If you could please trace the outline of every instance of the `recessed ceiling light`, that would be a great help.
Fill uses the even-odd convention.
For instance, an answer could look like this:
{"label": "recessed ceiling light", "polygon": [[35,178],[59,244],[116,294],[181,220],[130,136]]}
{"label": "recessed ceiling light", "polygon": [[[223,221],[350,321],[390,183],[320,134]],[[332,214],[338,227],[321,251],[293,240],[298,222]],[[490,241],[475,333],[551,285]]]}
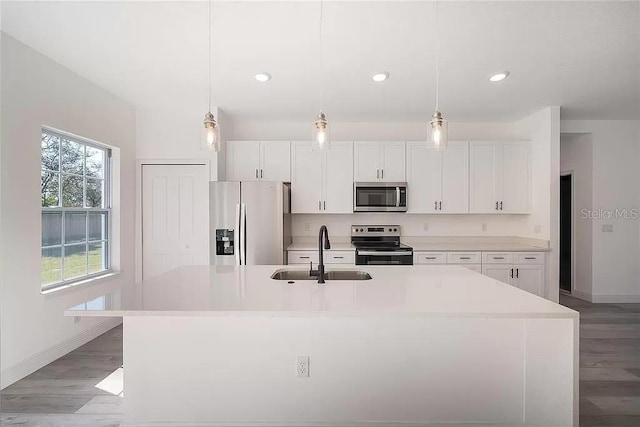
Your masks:
{"label": "recessed ceiling light", "polygon": [[497,72],[493,74],[489,77],[489,80],[492,82],[497,82],[501,81],[505,79],[510,75],[509,71],[500,71],[502,72]]}
{"label": "recessed ceiling light", "polygon": [[271,79],[271,75],[269,73],[263,72],[255,75],[255,79],[260,82],[266,82],[270,80]]}
{"label": "recessed ceiling light", "polygon": [[386,80],[389,76],[389,73],[387,72],[380,72],[382,73],[377,73],[372,76],[373,81],[376,82],[382,82]]}

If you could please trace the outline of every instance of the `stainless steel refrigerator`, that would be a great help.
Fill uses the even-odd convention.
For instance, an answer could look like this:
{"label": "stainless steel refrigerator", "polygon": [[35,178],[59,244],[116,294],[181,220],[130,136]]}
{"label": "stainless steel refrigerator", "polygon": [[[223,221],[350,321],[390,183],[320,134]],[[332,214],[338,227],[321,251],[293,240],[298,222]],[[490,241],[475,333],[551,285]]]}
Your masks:
{"label": "stainless steel refrigerator", "polygon": [[215,265],[286,265],[286,250],[291,242],[290,185],[282,182],[211,182],[209,195],[210,211],[210,264]]}

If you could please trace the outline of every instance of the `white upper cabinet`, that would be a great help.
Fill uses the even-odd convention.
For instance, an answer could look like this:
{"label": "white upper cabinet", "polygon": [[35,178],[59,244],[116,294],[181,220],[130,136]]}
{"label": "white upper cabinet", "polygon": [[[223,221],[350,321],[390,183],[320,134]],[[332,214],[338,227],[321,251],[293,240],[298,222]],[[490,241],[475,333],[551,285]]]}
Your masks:
{"label": "white upper cabinet", "polygon": [[450,142],[446,150],[440,152],[426,148],[426,142],[407,142],[407,160],[408,213],[468,213],[468,196],[469,178],[468,169],[469,147],[467,142]]}
{"label": "white upper cabinet", "polygon": [[254,181],[259,180],[260,162],[260,141],[229,141],[226,146],[227,148],[227,181]]}
{"label": "white upper cabinet", "polygon": [[291,178],[292,190],[292,213],[353,213],[353,143],[349,141],[333,141],[329,152],[321,152],[315,149],[312,142],[305,141],[299,142],[292,142],[291,151],[292,174]]}
{"label": "white upper cabinet", "polygon": [[515,142],[471,142],[469,151],[470,155],[470,213],[529,213],[530,207],[530,189],[531,185],[530,166],[530,144],[526,141],[519,141]]}
{"label": "white upper cabinet", "polygon": [[227,144],[227,180],[232,181],[280,181],[287,182],[291,180],[290,173],[290,141],[229,141]]}
{"label": "white upper cabinet", "polygon": [[404,141],[386,142],[370,142],[358,141],[354,143],[354,160],[353,165],[355,182],[403,182],[406,180],[405,171],[405,153],[406,145]]}
{"label": "white upper cabinet", "polygon": [[321,211],[323,195],[323,178],[324,156],[323,154],[313,149],[313,142],[292,142],[291,147],[291,162],[292,166],[291,175],[291,193],[292,213],[318,213]]}
{"label": "white upper cabinet", "polygon": [[326,213],[353,213],[353,156],[353,142],[335,141],[331,143],[331,150],[326,153],[325,158],[325,175],[324,198],[323,211]]}

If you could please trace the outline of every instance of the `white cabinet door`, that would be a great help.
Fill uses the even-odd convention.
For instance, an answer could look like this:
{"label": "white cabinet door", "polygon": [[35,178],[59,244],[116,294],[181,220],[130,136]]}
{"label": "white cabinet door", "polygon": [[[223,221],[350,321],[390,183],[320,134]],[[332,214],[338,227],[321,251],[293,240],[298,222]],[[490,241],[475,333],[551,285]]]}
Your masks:
{"label": "white cabinet door", "polygon": [[528,213],[530,210],[530,146],[528,142],[505,142],[501,144],[501,183],[502,181],[501,213]]}
{"label": "white cabinet door", "polygon": [[491,142],[471,142],[469,150],[470,174],[469,172],[470,188],[470,213],[498,213],[496,206],[500,199],[501,195],[497,193],[501,186],[500,177],[497,171],[499,170],[500,144]]}
{"label": "white cabinet door", "polygon": [[354,164],[353,168],[354,172],[354,182],[375,182],[380,180],[380,176],[381,142],[359,142],[354,142]]}
{"label": "white cabinet door", "polygon": [[334,141],[331,145],[331,150],[326,153],[324,176],[324,196],[322,210],[327,213],[353,213],[353,143],[350,141]]}
{"label": "white cabinet door", "polygon": [[508,284],[510,284],[513,280],[511,277],[513,266],[506,264],[501,265],[499,264],[494,264],[486,265],[482,264],[482,274]]}
{"label": "white cabinet door", "polygon": [[313,149],[313,142],[292,142],[291,147],[291,162],[292,166],[291,177],[291,191],[292,213],[318,213],[321,211],[323,195],[323,187],[322,183],[324,158],[323,154]]}
{"label": "white cabinet door", "polygon": [[469,146],[467,142],[457,142],[449,142],[448,146],[445,151],[440,152],[441,156],[441,178],[442,186],[441,207],[439,204],[439,212],[444,213],[469,213]]}
{"label": "white cabinet door", "polygon": [[230,141],[227,145],[227,181],[254,181],[259,180],[260,162],[260,141]]}
{"label": "white cabinet door", "polygon": [[544,296],[544,282],[545,284],[544,275],[545,269],[543,265],[515,265],[515,285],[521,289],[539,296]]}
{"label": "white cabinet door", "polygon": [[260,178],[265,181],[275,181],[290,182],[291,149],[289,141],[262,141],[260,144]]}
{"label": "white cabinet door", "polygon": [[442,192],[441,178],[442,174],[441,167],[441,153],[434,150],[427,149],[425,141],[407,142],[406,156],[407,174],[407,191],[408,213],[435,213],[439,212],[437,202],[441,200]]}
{"label": "white cabinet door", "polygon": [[405,168],[406,150],[406,145],[404,141],[398,142],[386,142],[382,144],[382,154],[380,166],[380,180],[386,182],[405,182],[406,180]]}

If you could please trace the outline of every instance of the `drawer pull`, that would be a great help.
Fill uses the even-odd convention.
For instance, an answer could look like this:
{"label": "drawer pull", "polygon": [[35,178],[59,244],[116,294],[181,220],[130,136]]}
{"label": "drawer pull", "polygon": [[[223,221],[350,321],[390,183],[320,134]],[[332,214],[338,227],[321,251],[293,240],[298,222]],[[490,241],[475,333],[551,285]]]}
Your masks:
{"label": "drawer pull", "polygon": [[536,257],[525,257],[525,260],[535,260],[538,258]]}
{"label": "drawer pull", "polygon": [[425,258],[425,259],[430,260],[434,260],[437,258],[434,256],[428,256],[426,257]]}
{"label": "drawer pull", "polygon": [[298,258],[303,259],[308,259],[311,257],[307,256],[301,256]]}
{"label": "drawer pull", "polygon": [[335,256],[332,258],[337,259],[344,259],[344,257],[342,256]]}
{"label": "drawer pull", "polygon": [[461,260],[469,260],[472,258],[470,257],[460,257]]}
{"label": "drawer pull", "polygon": [[493,257],[493,259],[498,260],[503,260],[506,258],[502,257]]}

